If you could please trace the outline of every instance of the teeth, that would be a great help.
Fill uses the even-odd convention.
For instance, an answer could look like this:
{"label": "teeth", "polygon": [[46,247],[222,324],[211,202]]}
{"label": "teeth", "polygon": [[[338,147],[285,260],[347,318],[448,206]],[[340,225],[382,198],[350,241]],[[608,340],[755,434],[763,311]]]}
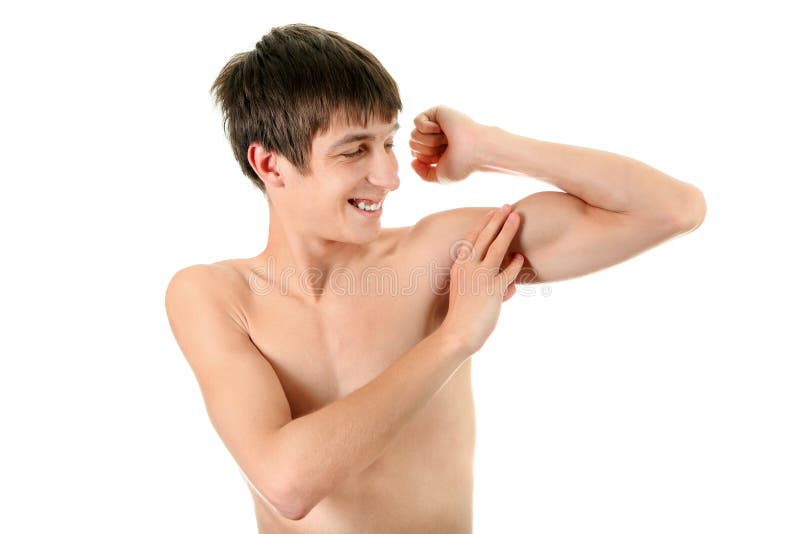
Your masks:
{"label": "teeth", "polygon": [[363,202],[359,202],[357,206],[361,209],[367,211],[375,211],[381,208],[382,204],[382,201],[379,202],[375,204],[366,204],[362,201]]}

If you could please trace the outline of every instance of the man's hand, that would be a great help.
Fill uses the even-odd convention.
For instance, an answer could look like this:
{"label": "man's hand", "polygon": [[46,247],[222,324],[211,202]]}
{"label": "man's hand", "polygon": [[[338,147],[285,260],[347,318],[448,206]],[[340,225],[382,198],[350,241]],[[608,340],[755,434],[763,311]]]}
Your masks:
{"label": "man's hand", "polygon": [[430,182],[448,183],[462,180],[478,169],[479,161],[480,139],[487,127],[473,121],[467,115],[442,105],[437,105],[417,115],[414,120],[415,126],[409,142],[412,154],[415,158],[411,163],[413,170],[423,179]]}
{"label": "man's hand", "polygon": [[460,339],[468,352],[473,353],[480,349],[497,324],[502,303],[513,295],[514,282],[523,265],[523,256],[519,254],[507,255],[510,244],[520,225],[520,215],[512,211],[510,206],[506,205],[502,208],[486,212],[469,233],[458,244],[455,261],[451,269],[448,312],[440,328],[444,331]]}

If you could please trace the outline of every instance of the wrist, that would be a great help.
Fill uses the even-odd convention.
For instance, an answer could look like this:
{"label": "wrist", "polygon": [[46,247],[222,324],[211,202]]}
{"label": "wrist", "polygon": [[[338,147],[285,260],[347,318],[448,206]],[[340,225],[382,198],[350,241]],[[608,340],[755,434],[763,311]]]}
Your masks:
{"label": "wrist", "polygon": [[447,357],[460,363],[469,358],[474,352],[466,344],[464,337],[446,326],[445,322],[431,335],[436,338],[440,348],[441,353]]}
{"label": "wrist", "polygon": [[526,176],[541,176],[533,158],[538,154],[541,148],[540,141],[511,133],[498,127],[487,126],[480,137],[481,141],[478,143],[477,158],[480,162],[480,170],[487,172],[498,172],[508,174]]}
{"label": "wrist", "polygon": [[477,138],[475,150],[475,162],[474,166],[476,171],[486,171],[489,164],[492,138],[496,135],[496,127],[485,125],[480,125]]}
{"label": "wrist", "polygon": [[498,143],[502,143],[502,137],[508,133],[498,127],[486,125],[481,125],[476,145],[475,156],[475,166],[477,171],[491,171],[496,170],[497,164],[497,151]]}

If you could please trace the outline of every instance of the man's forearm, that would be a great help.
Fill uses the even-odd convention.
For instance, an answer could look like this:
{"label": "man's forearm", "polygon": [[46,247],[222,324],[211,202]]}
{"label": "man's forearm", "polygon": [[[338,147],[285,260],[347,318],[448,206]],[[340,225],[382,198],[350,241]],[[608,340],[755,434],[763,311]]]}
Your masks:
{"label": "man's forearm", "polygon": [[536,140],[513,134],[496,127],[487,126],[479,144],[477,157],[478,171],[493,171],[537,177],[579,198],[591,205],[611,211],[642,215],[648,217],[664,213],[675,213],[691,218],[699,215],[691,213],[705,207],[702,193],[694,186],[671,177],[637,160],[621,155],[600,150]]}
{"label": "man's forearm", "polygon": [[437,330],[400,357],[381,374],[354,392],[314,412],[293,420],[278,431],[271,456],[290,466],[291,473],[286,492],[289,503],[284,507],[299,510],[296,515],[303,516],[340,483],[351,475],[360,472],[376,460],[392,440],[416,413],[427,404],[470,355],[458,342]]}

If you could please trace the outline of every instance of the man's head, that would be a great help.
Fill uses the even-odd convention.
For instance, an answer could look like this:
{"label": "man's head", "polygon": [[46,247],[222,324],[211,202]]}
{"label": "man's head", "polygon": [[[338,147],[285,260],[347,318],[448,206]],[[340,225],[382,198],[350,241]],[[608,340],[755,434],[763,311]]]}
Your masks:
{"label": "man's head", "polygon": [[274,28],[257,43],[254,50],[234,55],[221,71],[210,90],[222,110],[225,130],[242,171],[261,191],[267,194],[263,174],[256,170],[251,162],[254,145],[283,159],[302,177],[312,173],[312,146],[316,135],[323,135],[336,125],[367,127],[371,124],[393,124],[402,107],[397,84],[376,58],[365,49],[334,32],[304,24],[293,24]]}

